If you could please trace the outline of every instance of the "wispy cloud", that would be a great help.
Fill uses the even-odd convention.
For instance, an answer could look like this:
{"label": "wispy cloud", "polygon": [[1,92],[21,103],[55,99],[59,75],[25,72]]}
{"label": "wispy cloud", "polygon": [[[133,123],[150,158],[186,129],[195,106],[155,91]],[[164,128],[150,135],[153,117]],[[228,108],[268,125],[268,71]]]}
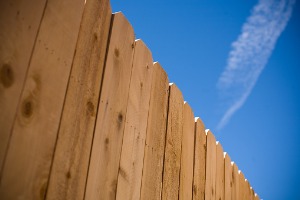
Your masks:
{"label": "wispy cloud", "polygon": [[232,43],[232,48],[229,54],[226,66],[218,81],[217,87],[221,96],[229,102],[229,106],[219,123],[217,127],[218,131],[221,129],[227,124],[234,113],[240,108],[241,108],[250,94],[267,62],[275,46],[277,39],[285,28],[290,17],[295,0],[259,0],[258,4],[253,9],[251,14],[243,25],[241,33],[238,37],[237,40]]}

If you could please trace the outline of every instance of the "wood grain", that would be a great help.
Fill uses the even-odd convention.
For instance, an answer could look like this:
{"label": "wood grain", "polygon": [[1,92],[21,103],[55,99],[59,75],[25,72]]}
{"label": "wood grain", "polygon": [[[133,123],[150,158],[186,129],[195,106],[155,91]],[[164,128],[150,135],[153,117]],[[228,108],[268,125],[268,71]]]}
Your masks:
{"label": "wood grain", "polygon": [[224,153],[224,159],[225,165],[224,163],[225,175],[225,200],[231,200],[232,192],[232,185],[233,187],[232,178],[232,169],[231,160],[230,156],[226,153]]}
{"label": "wood grain", "polygon": [[2,175],[0,191],[0,195],[2,199],[43,199],[47,187],[50,168],[63,105],[74,54],[84,6],[84,1],[80,0],[67,0],[63,2],[59,0],[53,0],[48,2],[40,28],[27,75],[16,119],[13,127],[11,139]]}
{"label": "wood grain", "polygon": [[247,192],[246,188],[246,184],[244,175],[239,169],[239,199],[247,199],[246,196],[246,192]]}
{"label": "wood grain", "polygon": [[126,121],[126,113],[128,101],[130,80],[133,61],[134,49],[134,32],[132,27],[122,13],[117,13],[113,15],[113,21],[109,46],[107,57],[104,77],[102,87],[101,95],[98,108],[98,113],[92,148],[91,158],[86,188],[85,199],[116,199],[116,194],[118,173],[124,129]]}
{"label": "wood grain", "polygon": [[239,200],[239,181],[238,168],[235,162],[234,164],[233,162],[232,167],[232,200]]}
{"label": "wood grain", "polygon": [[151,90],[153,66],[152,54],[146,46],[140,39],[135,42],[135,48],[132,73],[130,85],[129,96],[126,117],[126,122],[124,130],[124,134],[120,162],[120,166],[118,176],[117,192],[116,199],[124,200],[128,199],[140,199],[141,182],[142,178],[143,164],[145,144],[147,127],[147,123]]}
{"label": "wood grain", "polygon": [[207,140],[205,131],[205,127],[203,123],[200,118],[196,118],[195,121],[195,148],[194,169],[193,190],[193,200],[204,200],[205,198],[205,188],[206,168],[206,146],[207,146],[206,142]]}
{"label": "wood grain", "polygon": [[74,59],[62,117],[55,153],[46,199],[83,199],[88,169],[92,140],[93,136],[100,90],[104,68],[105,58],[111,19],[111,8],[108,0],[88,0],[85,6],[76,48],[76,53]]}
{"label": "wood grain", "polygon": [[183,125],[182,142],[181,159],[180,180],[180,184],[179,199],[184,200],[192,200],[193,194],[193,178],[194,158],[194,154],[195,132],[195,121],[193,112],[191,108],[188,103],[184,102],[183,115]]}
{"label": "wood grain", "polygon": [[225,165],[223,149],[220,143],[221,142],[217,142],[216,151],[216,166],[217,164],[216,171],[216,200],[224,200],[225,196],[225,191],[224,193],[225,187]]}
{"label": "wood grain", "polygon": [[46,4],[46,0],[33,0],[29,3],[23,0],[15,0],[13,1],[0,1],[0,70],[0,131],[0,173],[2,170],[3,164],[10,137],[13,124],[24,83],[29,65],[32,53],[42,18],[44,10]]}
{"label": "wood grain", "polygon": [[180,170],[181,158],[181,148],[183,125],[183,99],[182,94],[175,84],[171,84],[170,87],[169,105],[168,116],[167,132],[166,141],[165,153],[164,166],[163,179],[162,200],[169,200],[178,199],[179,195]]}
{"label": "wood grain", "polygon": [[141,199],[144,200],[161,200],[162,185],[163,163],[164,158],[165,144],[167,117],[168,104],[169,88],[169,83],[167,75],[159,63],[154,63],[153,70],[152,84],[150,104],[146,138],[144,158],[144,163],[142,180],[141,193]]}
{"label": "wood grain", "polygon": [[205,130],[207,131],[207,146],[206,165],[206,175],[205,194],[205,199],[215,200],[216,198],[216,141],[214,135],[209,130]]}

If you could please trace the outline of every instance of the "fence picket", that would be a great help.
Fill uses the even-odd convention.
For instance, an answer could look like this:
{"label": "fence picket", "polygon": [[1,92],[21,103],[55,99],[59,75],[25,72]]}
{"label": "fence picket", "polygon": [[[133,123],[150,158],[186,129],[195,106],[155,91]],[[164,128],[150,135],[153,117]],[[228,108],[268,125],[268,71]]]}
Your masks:
{"label": "fence picket", "polygon": [[178,199],[179,195],[180,170],[181,151],[181,147],[183,126],[183,98],[181,92],[174,83],[170,87],[169,103],[167,131],[165,152],[164,165],[163,179],[162,200],[171,200]]}
{"label": "fence picket", "polygon": [[43,199],[47,188],[49,173],[53,155],[55,143],[60,122],[61,114],[73,59],[84,6],[84,0],[67,0],[62,3],[60,0],[48,1],[38,35],[26,79],[13,128],[5,163],[2,173],[1,180],[0,195],[2,199]]}
{"label": "fence picket", "polygon": [[166,72],[162,68],[159,63],[154,63],[153,70],[152,85],[150,103],[147,131],[145,146],[144,162],[141,191],[141,199],[145,200],[149,199],[153,199],[157,200],[161,199],[162,185],[163,162],[164,156],[166,131],[167,117],[169,86],[168,78]]}
{"label": "fence picket", "polygon": [[86,189],[85,199],[115,199],[116,195],[117,180],[119,169],[119,165],[124,129],[126,121],[126,113],[128,100],[129,88],[132,67],[134,50],[134,31],[129,23],[122,13],[117,13],[113,15],[113,21],[110,40],[107,57],[101,95],[98,108],[98,112],[92,148],[91,157]]}
{"label": "fence picket", "polygon": [[207,146],[206,165],[206,174],[205,193],[205,199],[215,200],[216,198],[216,153],[216,141],[214,135],[208,130],[206,130],[207,134]]}
{"label": "fence picket", "polygon": [[225,191],[224,193],[225,187],[225,181],[224,183],[225,175],[225,165],[223,149],[221,144],[219,143],[221,142],[217,142],[216,151],[216,166],[217,164],[216,171],[216,200],[224,200],[225,196]]}
{"label": "fence picket", "polygon": [[239,179],[238,168],[235,162],[234,164],[233,162],[232,167],[232,184],[233,182],[232,186],[233,184],[232,189],[232,200],[239,200]]}
{"label": "fence picket", "polygon": [[233,184],[232,179],[232,169],[231,160],[230,156],[226,153],[224,153],[225,169],[225,200],[231,200],[232,192],[232,188]]}
{"label": "fence picket", "polygon": [[15,0],[13,1],[0,1],[0,70],[0,130],[0,171],[1,173],[6,151],[8,146],[12,128],[14,121],[14,117],[16,116],[17,108],[26,76],[35,42],[45,7],[46,0],[32,0],[30,4],[26,1],[20,0]]}
{"label": "fence picket", "polygon": [[90,152],[93,136],[101,84],[104,67],[108,36],[110,27],[111,17],[111,10],[109,1],[105,0],[100,1],[96,0],[88,0],[85,6],[76,48],[68,89],[66,94],[66,98],[56,147],[46,199],[83,199],[90,156]]}
{"label": "fence picket", "polygon": [[116,199],[124,200],[128,199],[140,199],[140,194],[142,175],[145,144],[146,137],[147,123],[151,90],[153,66],[152,55],[148,48],[146,46],[140,39],[135,42],[135,48],[132,73],[129,94],[126,118],[120,162],[118,178],[117,191]]}
{"label": "fence picket", "polygon": [[183,115],[183,131],[182,136],[181,159],[180,180],[180,184],[179,199],[186,200],[192,200],[193,192],[193,178],[194,158],[194,154],[195,132],[195,121],[193,112],[191,108],[188,103],[184,102]]}
{"label": "fence picket", "polygon": [[204,200],[205,198],[205,188],[206,168],[206,152],[207,146],[206,141],[207,141],[204,124],[203,123],[200,119],[201,118],[196,118],[195,121],[195,140],[194,169],[193,192],[193,200]]}

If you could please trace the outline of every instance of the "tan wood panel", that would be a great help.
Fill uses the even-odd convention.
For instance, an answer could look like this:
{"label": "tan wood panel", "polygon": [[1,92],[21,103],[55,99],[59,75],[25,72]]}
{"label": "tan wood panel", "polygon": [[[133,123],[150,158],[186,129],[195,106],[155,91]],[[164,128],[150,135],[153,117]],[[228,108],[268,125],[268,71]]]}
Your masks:
{"label": "tan wood panel", "polygon": [[168,113],[168,118],[167,131],[165,152],[164,167],[163,177],[163,181],[162,200],[169,200],[178,199],[179,192],[180,172],[181,148],[182,135],[183,127],[183,99],[182,94],[175,84],[171,84],[170,87],[169,108]]}
{"label": "tan wood panel", "polygon": [[244,175],[240,170],[238,171],[239,177],[239,199],[246,199],[246,184]]}
{"label": "tan wood panel", "polygon": [[79,0],[67,0],[63,2],[59,0],[49,0],[41,24],[35,47],[30,64],[29,69],[20,102],[16,119],[13,127],[11,139],[4,167],[1,181],[0,194],[1,198],[6,199],[43,199],[47,186],[50,168],[63,105],[72,63],[85,1]]}
{"label": "tan wood panel", "polygon": [[88,175],[85,197],[86,200],[101,199],[116,199],[116,194],[117,180],[118,176],[121,151],[124,129],[126,121],[126,113],[128,100],[130,80],[133,60],[134,48],[134,32],[132,27],[122,13],[113,14],[113,21],[105,71],[102,87],[101,95],[98,108],[98,113],[92,148],[90,164]]}
{"label": "tan wood panel", "polygon": [[27,71],[39,28],[46,2],[46,0],[33,0],[29,3],[23,0],[4,1],[0,1],[0,70],[0,137],[0,171],[1,173],[6,151],[8,146],[14,119],[16,115],[17,107],[23,87]]}
{"label": "tan wood panel", "polygon": [[251,196],[250,195],[250,185],[248,180],[246,178],[245,180],[245,199],[250,200]]}
{"label": "tan wood panel", "polygon": [[250,198],[251,200],[255,200],[255,195],[254,191],[252,187],[250,187]]}
{"label": "tan wood panel", "polygon": [[206,175],[205,194],[205,199],[214,200],[216,199],[216,141],[214,135],[208,130],[206,130],[207,136],[207,146],[206,165]]}
{"label": "tan wood panel", "polygon": [[152,199],[157,200],[161,199],[162,185],[163,161],[164,157],[165,143],[166,132],[167,116],[168,105],[169,85],[168,78],[166,72],[162,68],[159,63],[154,63],[152,79],[152,84],[150,104],[149,115],[148,119],[147,132],[145,147],[144,162],[142,182],[141,191],[141,200],[148,200]]}
{"label": "tan wood panel", "polygon": [[151,89],[153,69],[153,64],[152,55],[148,48],[140,39],[135,42],[135,48],[132,73],[130,84],[129,96],[126,117],[126,122],[124,130],[124,134],[122,148],[118,178],[117,191],[116,199],[124,200],[128,199],[140,199],[141,184],[142,176],[144,153],[148,118]]}
{"label": "tan wood panel", "polygon": [[90,156],[90,152],[94,130],[101,84],[104,67],[108,36],[111,19],[111,8],[108,0],[88,0],[85,6],[76,48],[76,53],[74,59],[62,117],[51,173],[46,199],[83,199]]}
{"label": "tan wood panel", "polygon": [[239,200],[239,179],[238,168],[235,162],[234,164],[233,162],[232,167],[232,184],[233,182],[232,187],[232,200]]}
{"label": "tan wood panel", "polygon": [[225,172],[225,200],[231,200],[232,192],[232,168],[230,156],[226,153],[224,153],[224,157],[225,165],[224,164]]}
{"label": "tan wood panel", "polygon": [[224,200],[225,196],[225,191],[224,193],[225,187],[225,163],[223,149],[220,143],[218,142],[217,141],[216,152],[216,166],[217,164],[216,171],[216,200]]}
{"label": "tan wood panel", "polygon": [[254,199],[256,200],[260,200],[259,196],[256,192],[255,194],[255,198]]}
{"label": "tan wood panel", "polygon": [[181,159],[180,180],[180,184],[179,199],[184,200],[192,200],[193,194],[193,178],[194,158],[194,154],[195,132],[195,121],[193,112],[191,108],[188,103],[184,102],[183,115],[183,125],[182,142]]}
{"label": "tan wood panel", "polygon": [[205,180],[206,174],[205,176],[206,170],[206,143],[207,139],[206,138],[205,127],[203,123],[200,118],[196,118],[195,121],[195,148],[194,169],[193,190],[193,200],[204,200],[205,198]]}

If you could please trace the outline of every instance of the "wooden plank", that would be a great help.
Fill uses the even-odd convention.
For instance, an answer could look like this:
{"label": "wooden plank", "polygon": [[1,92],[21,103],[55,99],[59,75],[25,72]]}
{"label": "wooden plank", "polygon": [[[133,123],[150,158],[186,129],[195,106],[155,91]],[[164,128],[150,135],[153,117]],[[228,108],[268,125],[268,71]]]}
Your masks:
{"label": "wooden plank", "polygon": [[216,166],[217,164],[216,171],[216,200],[224,200],[225,196],[225,191],[224,193],[225,187],[225,170],[224,166],[225,166],[224,156],[223,149],[220,143],[218,142],[217,141],[216,152]]}
{"label": "wooden plank", "polygon": [[167,132],[166,141],[165,153],[164,166],[163,179],[162,200],[169,200],[178,199],[179,195],[180,168],[181,152],[181,146],[183,126],[183,98],[181,92],[175,84],[171,84],[170,87],[169,105],[168,116]]}
{"label": "wooden plank", "polygon": [[259,196],[256,192],[255,194],[255,198],[254,199],[256,200],[260,200]]}
{"label": "wooden plank", "polygon": [[254,191],[252,187],[250,187],[250,199],[253,200],[255,199],[255,195]]}
{"label": "wooden plank", "polygon": [[246,179],[245,180],[245,199],[250,200],[251,200],[250,185],[249,181]]}
{"label": "wooden plank", "polygon": [[205,199],[214,200],[216,199],[216,141],[214,136],[207,128],[206,132],[207,136],[207,146],[206,165],[206,175],[205,194]]}
{"label": "wooden plank", "polygon": [[116,199],[124,200],[128,199],[140,199],[140,195],[142,175],[144,154],[146,136],[148,115],[151,90],[153,66],[152,54],[146,46],[140,39],[135,42],[135,48],[132,73],[130,85],[128,104],[126,116],[126,122],[124,130],[124,134],[120,162],[120,167],[118,177],[117,192]]}
{"label": "wooden plank", "polygon": [[164,157],[165,143],[166,132],[167,116],[168,105],[169,87],[169,83],[168,78],[166,72],[162,68],[159,63],[154,63],[153,69],[152,84],[150,104],[149,115],[148,120],[146,141],[145,145],[144,162],[142,182],[141,191],[141,199],[144,200],[161,200],[162,184],[163,162]]}
{"label": "wooden plank", "polygon": [[238,171],[239,177],[239,199],[246,199],[246,184],[244,175],[240,170]]}
{"label": "wooden plank", "polygon": [[11,140],[6,159],[1,180],[0,195],[3,199],[41,199],[44,197],[48,182],[48,178],[54,150],[55,143],[59,126],[60,118],[73,59],[84,5],[84,1],[80,0],[70,0],[62,2],[59,0],[53,0],[48,2],[40,29],[27,76],[18,110],[17,116],[13,127]]}
{"label": "wooden plank", "polygon": [[203,123],[200,118],[195,118],[195,149],[194,166],[194,170],[193,191],[193,200],[204,200],[205,198],[205,187],[206,167],[206,142],[207,140],[205,131],[205,127]]}
{"label": "wooden plank", "polygon": [[113,21],[110,40],[102,89],[99,104],[93,143],[85,196],[85,199],[116,199],[116,194],[117,180],[118,176],[121,151],[124,129],[126,121],[126,113],[128,100],[130,79],[133,61],[134,47],[134,32],[132,27],[122,13],[113,14]]}
{"label": "wooden plank", "polygon": [[93,136],[102,77],[103,73],[109,31],[111,19],[111,8],[108,0],[88,0],[85,6],[74,59],[62,117],[51,173],[46,199],[83,199],[89,162],[91,145]]}
{"label": "wooden plank", "polygon": [[230,156],[226,153],[224,153],[225,169],[225,200],[231,200],[232,192],[232,168]]}
{"label": "wooden plank", "polygon": [[232,200],[239,200],[239,183],[238,168],[236,164],[236,163],[233,162],[232,165]]}
{"label": "wooden plank", "polygon": [[21,94],[30,60],[44,10],[46,2],[46,0],[33,0],[29,3],[23,0],[16,0],[12,1],[0,1],[0,70],[0,131],[0,171],[1,173],[6,151],[8,147],[11,131],[16,114],[17,108]]}
{"label": "wooden plank", "polygon": [[195,121],[193,112],[191,108],[188,103],[184,102],[183,115],[183,125],[182,142],[181,159],[180,180],[180,184],[179,199],[184,200],[192,200],[193,194],[193,178],[194,158],[194,154],[195,132]]}

